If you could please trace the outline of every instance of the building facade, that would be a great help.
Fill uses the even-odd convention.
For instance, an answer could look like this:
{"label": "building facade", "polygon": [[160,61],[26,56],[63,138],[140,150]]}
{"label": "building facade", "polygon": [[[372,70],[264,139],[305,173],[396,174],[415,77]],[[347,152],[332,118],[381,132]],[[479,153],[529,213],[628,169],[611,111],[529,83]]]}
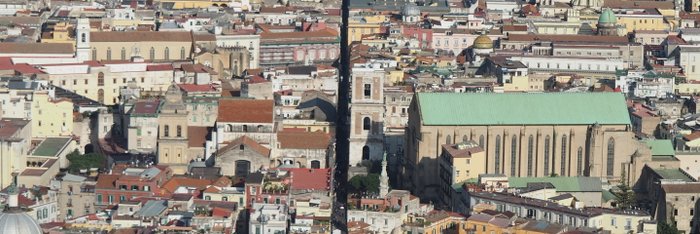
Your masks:
{"label": "building facade", "polygon": [[[638,178],[644,160],[649,160],[650,152],[634,139],[624,97],[617,93],[545,94],[503,94],[418,93],[409,110],[409,121],[407,129],[406,150],[404,161],[404,182],[418,194],[429,196],[439,183],[433,176],[437,173],[437,161],[441,145],[461,141],[474,141],[486,151],[486,173],[504,174],[510,176],[545,176],[554,174],[562,176],[591,176],[607,178],[612,181],[619,181],[623,171],[628,175],[627,180]],[[607,103],[595,108],[588,103]]]}

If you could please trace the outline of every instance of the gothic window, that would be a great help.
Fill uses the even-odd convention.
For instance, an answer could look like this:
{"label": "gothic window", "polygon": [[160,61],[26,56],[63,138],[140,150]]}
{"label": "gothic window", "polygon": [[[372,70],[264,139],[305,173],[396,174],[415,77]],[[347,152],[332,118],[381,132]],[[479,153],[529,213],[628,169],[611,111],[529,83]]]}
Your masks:
{"label": "gothic window", "polygon": [[612,176],[614,175],[614,171],[615,151],[615,142],[613,138],[612,137],[608,139],[607,150],[607,154],[606,171],[607,176]]}
{"label": "gothic window", "polygon": [[566,151],[567,147],[567,136],[565,135],[562,136],[561,145],[561,168],[560,175],[563,176],[565,175],[566,171],[566,159],[567,155]]}
{"label": "gothic window", "polygon": [[577,176],[582,176],[583,174],[583,148],[581,147],[579,147],[577,151]]}
{"label": "gothic window", "polygon": [[510,172],[511,176],[516,176],[516,169],[517,163],[516,165],[517,155],[517,136],[513,134],[512,139],[511,147]]}
{"label": "gothic window", "polygon": [[528,177],[533,176],[533,151],[534,139],[532,135],[530,135],[528,139],[527,158],[527,175]]}
{"label": "gothic window", "polygon": [[500,146],[501,148],[501,138],[500,136],[496,136],[495,149],[495,172],[496,174],[500,173],[501,169],[500,166],[501,160],[500,161],[501,154],[500,156],[501,151]]}
{"label": "gothic window", "polygon": [[544,172],[545,176],[549,176],[550,174],[549,168],[550,164],[550,160],[549,162],[550,156],[550,137],[548,136],[546,136],[544,144]]}

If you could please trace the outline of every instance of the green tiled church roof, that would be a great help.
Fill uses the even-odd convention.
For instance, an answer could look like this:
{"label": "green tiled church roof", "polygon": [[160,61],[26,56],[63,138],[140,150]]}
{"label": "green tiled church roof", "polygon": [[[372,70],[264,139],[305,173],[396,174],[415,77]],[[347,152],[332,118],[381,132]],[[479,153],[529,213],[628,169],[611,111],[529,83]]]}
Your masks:
{"label": "green tiled church roof", "polygon": [[477,125],[579,125],[600,124],[615,125],[619,124],[626,125],[631,123],[624,96],[620,93],[417,93],[417,100],[423,125],[454,126]]}

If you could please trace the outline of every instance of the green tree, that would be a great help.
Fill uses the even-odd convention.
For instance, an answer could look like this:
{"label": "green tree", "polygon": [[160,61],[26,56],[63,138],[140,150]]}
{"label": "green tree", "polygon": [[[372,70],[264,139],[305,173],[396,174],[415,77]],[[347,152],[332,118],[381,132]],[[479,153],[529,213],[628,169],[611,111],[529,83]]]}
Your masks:
{"label": "green tree", "polygon": [[102,168],[105,164],[106,159],[104,155],[93,153],[83,154],[82,156],[77,150],[67,155],[67,159],[69,160],[70,164],[67,170],[72,173],[78,173],[82,169],[98,168]]}
{"label": "green tree", "polygon": [[363,175],[358,175],[351,178],[349,182],[351,189],[350,193],[360,194],[364,192],[377,193],[379,192],[379,188],[380,180],[378,174],[369,174],[365,176]]}
{"label": "green tree", "polygon": [[619,209],[627,209],[632,208],[636,204],[636,200],[635,193],[630,187],[627,182],[627,179],[625,171],[623,169],[621,179],[621,183],[617,187],[616,191],[613,193],[616,197],[616,207]]}
{"label": "green tree", "polygon": [[658,234],[679,234],[681,233],[674,224],[670,224],[666,222],[659,222],[658,226],[657,231]]}

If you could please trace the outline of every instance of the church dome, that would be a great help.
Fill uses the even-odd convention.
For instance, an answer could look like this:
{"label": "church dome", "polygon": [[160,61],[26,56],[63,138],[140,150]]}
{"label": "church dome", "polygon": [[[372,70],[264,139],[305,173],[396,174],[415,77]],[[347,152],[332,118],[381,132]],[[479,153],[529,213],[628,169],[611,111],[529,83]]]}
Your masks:
{"label": "church dome", "polygon": [[479,35],[475,40],[473,44],[473,48],[478,49],[492,49],[493,47],[493,43],[491,39],[486,35]]}
{"label": "church dome", "polygon": [[607,8],[602,11],[598,21],[598,24],[605,25],[611,24],[613,25],[617,23],[617,19],[614,13],[611,9]]}
{"label": "church dome", "polygon": [[404,16],[420,16],[421,14],[419,7],[415,5],[411,4],[406,4],[403,9],[402,14]]}
{"label": "church dome", "polygon": [[7,234],[42,234],[43,232],[39,224],[31,217],[25,213],[19,210],[15,211],[6,211],[0,214],[0,233]]}

